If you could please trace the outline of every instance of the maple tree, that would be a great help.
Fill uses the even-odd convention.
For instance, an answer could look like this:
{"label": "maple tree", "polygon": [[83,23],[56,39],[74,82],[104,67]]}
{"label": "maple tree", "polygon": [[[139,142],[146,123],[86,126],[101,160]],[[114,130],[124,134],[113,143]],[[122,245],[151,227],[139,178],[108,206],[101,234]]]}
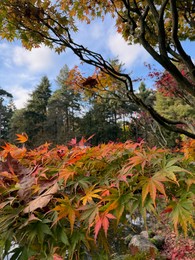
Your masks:
{"label": "maple tree", "polygon": [[143,143],[133,143],[129,141],[125,143],[111,143],[90,147],[85,146],[88,140],[83,138],[78,142],[73,138],[69,143],[69,147],[63,145],[52,148],[46,143],[32,150],[28,150],[24,144],[29,140],[25,134],[17,134],[18,146],[6,143],[0,153],[1,158],[0,167],[0,224],[1,228],[0,241],[0,255],[5,256],[12,252],[15,258],[34,259],[62,259],[66,256],[70,259],[80,259],[82,254],[99,254],[102,247],[109,256],[112,249],[108,249],[108,234],[117,232],[117,225],[127,223],[126,214],[132,216],[139,213],[146,221],[146,214],[157,217],[158,221],[167,219],[176,232],[181,228],[186,236],[195,227],[194,218],[195,193],[194,188],[194,140],[186,142],[182,152],[173,154],[168,150],[156,148],[149,148]]}
{"label": "maple tree", "polygon": [[[185,121],[171,120],[161,115],[151,106],[146,104],[141,98],[136,95],[131,77],[127,73],[116,70],[109,61],[105,60],[102,55],[93,51],[74,41],[71,35],[78,30],[75,24],[75,19],[88,23],[93,19],[99,17],[103,18],[107,13],[115,19],[118,32],[122,34],[123,38],[129,43],[140,43],[153,58],[169,72],[178,83],[180,89],[185,91],[194,97],[195,95],[195,72],[194,65],[190,56],[182,46],[181,41],[187,39],[194,40],[194,13],[195,5],[193,0],[175,1],[177,0],[144,0],[140,1],[134,0],[81,0],[58,0],[54,2],[49,0],[6,0],[0,3],[0,37],[11,41],[16,38],[21,39],[23,46],[29,49],[34,47],[38,47],[42,44],[54,48],[56,52],[60,53],[69,47],[81,60],[98,68],[105,73],[118,80],[125,85],[126,95],[129,99],[134,101],[137,105],[148,111],[153,118],[166,129],[186,135],[195,139],[195,135],[186,126]],[[183,75],[174,63],[184,64],[188,72],[189,76]],[[89,78],[83,82],[85,86],[88,82],[94,86],[97,80]]]}

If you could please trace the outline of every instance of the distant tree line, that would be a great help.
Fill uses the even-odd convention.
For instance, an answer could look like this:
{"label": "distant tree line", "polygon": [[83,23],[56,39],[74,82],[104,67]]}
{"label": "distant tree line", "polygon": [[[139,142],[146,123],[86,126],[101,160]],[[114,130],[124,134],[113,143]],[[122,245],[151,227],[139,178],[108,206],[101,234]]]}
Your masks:
{"label": "distant tree line", "polygon": [[[125,97],[123,93],[119,93],[118,89],[123,89],[114,81],[105,81],[107,92],[99,92],[98,96],[96,92],[89,95],[89,87],[87,91],[75,90],[70,82],[68,82],[71,72],[66,64],[60,71],[56,79],[56,90],[52,92],[51,84],[47,76],[43,76],[33,92],[31,93],[28,101],[25,107],[21,109],[16,109],[13,102],[11,94],[0,88],[0,124],[1,144],[7,141],[14,142],[16,138],[16,133],[26,133],[29,137],[29,141],[28,145],[33,148],[46,142],[50,143],[54,145],[66,144],[73,138],[87,137],[94,135],[90,142],[94,145],[111,141],[125,141],[129,139],[133,141],[139,142],[143,140],[151,146],[153,145],[173,147],[177,143],[180,137],[178,134],[168,131],[163,128],[147,113],[141,109],[133,102],[125,102]],[[191,120],[192,131],[194,131],[195,113],[194,106],[177,95],[167,95],[166,88],[170,81],[169,77],[164,80],[164,73],[157,82],[157,88],[154,90],[146,88],[145,82],[141,82],[137,94],[145,103],[154,107],[160,114],[164,115],[168,118],[178,120],[187,117]]]}

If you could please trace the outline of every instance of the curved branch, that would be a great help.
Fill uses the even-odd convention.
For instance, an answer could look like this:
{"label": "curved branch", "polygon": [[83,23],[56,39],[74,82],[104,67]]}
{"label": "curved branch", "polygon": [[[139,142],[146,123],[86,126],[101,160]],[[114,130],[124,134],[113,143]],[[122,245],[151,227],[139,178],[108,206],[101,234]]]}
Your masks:
{"label": "curved branch", "polygon": [[168,57],[162,56],[154,49],[146,39],[145,36],[145,31],[144,20],[145,19],[141,18],[141,25],[142,31],[139,37],[140,41],[140,42],[142,45],[152,57],[168,71],[174,77],[181,87],[182,88],[184,89],[193,96],[195,96],[195,85],[192,84],[188,79],[184,77],[174,64],[172,63]]}
{"label": "curved branch", "polygon": [[179,40],[178,35],[178,26],[179,20],[177,8],[176,4],[176,0],[172,0],[170,1],[171,5],[172,21],[172,37],[175,45],[179,53],[182,58],[183,61],[186,65],[190,71],[195,81],[195,67],[192,61],[190,56],[186,54],[186,53],[183,48]]}
{"label": "curved branch", "polygon": [[195,139],[195,134],[177,126],[177,125],[181,124],[183,125],[187,125],[187,124],[181,121],[174,121],[166,118],[162,116],[155,110],[149,105],[147,105],[139,98],[133,93],[128,93],[129,98],[133,99],[135,102],[137,104],[143,108],[145,110],[151,115],[153,119],[166,129],[173,132],[186,135],[187,136],[191,138]]}
{"label": "curved branch", "polygon": [[[129,75],[116,71],[110,63],[104,60],[104,58],[99,54],[89,50],[81,46],[78,48],[79,44],[76,44],[76,49],[74,46],[74,42],[72,42],[71,48],[78,57],[83,61],[91,65],[94,65],[98,67],[107,74],[111,76],[124,83],[125,83],[128,97],[132,102],[132,100],[139,106],[140,106],[147,111],[148,111],[151,116],[162,126],[168,130],[178,133],[183,134],[191,138],[195,139],[195,134],[192,133],[177,126],[178,125],[187,125],[185,122],[181,121],[174,121],[166,118],[162,116],[155,110],[150,106],[145,104],[142,100],[135,95],[133,88],[132,81]],[[87,56],[85,58],[85,56],[87,52]],[[101,56],[101,61],[100,59]]]}
{"label": "curved branch", "polygon": [[[32,31],[37,33],[41,35],[43,39],[49,41],[50,45],[54,44],[71,49],[80,59],[81,61],[99,68],[107,74],[125,84],[127,97],[132,101],[133,100],[136,104],[144,109],[149,112],[152,117],[161,125],[167,129],[174,132],[182,134],[195,139],[195,134],[194,134],[177,126],[179,124],[188,125],[183,122],[179,121],[173,121],[163,117],[156,111],[150,106],[144,103],[140,98],[135,95],[133,87],[132,79],[128,74],[122,73],[114,69],[111,63],[105,60],[101,54],[92,51],[77,43],[73,41],[70,34],[69,29],[64,26],[62,27],[64,35],[57,29],[55,25],[59,25],[57,21],[54,20],[54,26],[49,23],[49,14],[47,14],[48,19],[37,18],[37,22],[43,24],[44,28],[48,28],[48,32],[42,31],[37,31],[32,27],[25,24],[21,22],[19,25],[21,30],[25,29],[28,31]],[[144,21],[149,11],[149,6],[146,6],[145,11],[140,15],[141,31],[140,40],[143,46],[152,56],[155,59],[176,78],[183,88],[190,93],[195,96],[195,85],[193,90],[191,83],[185,78],[168,58],[169,57],[163,57],[157,53],[154,49],[145,38],[145,25]],[[177,31],[177,27],[175,30]]]}

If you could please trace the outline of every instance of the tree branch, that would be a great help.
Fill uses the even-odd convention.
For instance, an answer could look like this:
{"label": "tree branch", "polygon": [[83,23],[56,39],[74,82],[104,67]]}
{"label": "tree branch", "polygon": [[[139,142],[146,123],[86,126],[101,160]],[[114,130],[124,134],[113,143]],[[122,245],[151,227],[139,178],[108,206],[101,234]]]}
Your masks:
{"label": "tree branch", "polygon": [[[122,73],[114,69],[111,63],[105,60],[101,54],[94,52],[75,42],[71,37],[70,30],[66,26],[62,26],[59,22],[52,18],[45,10],[44,13],[48,19],[37,17],[36,23],[40,25],[42,23],[43,27],[43,31],[40,30],[41,26],[37,27],[40,28],[36,31],[36,26],[30,26],[29,23],[20,22],[19,26],[21,27],[20,30],[26,29],[27,31],[31,31],[41,35],[47,44],[53,46],[53,43],[62,47],[71,49],[80,59],[86,63],[96,67],[103,71],[105,73],[125,84],[126,90],[126,94],[130,101],[134,101],[137,105],[149,112],[152,117],[161,125],[167,129],[174,132],[182,134],[195,139],[195,134],[192,133],[179,127],[178,124],[187,125],[186,123],[179,121],[174,121],[163,117],[149,105],[145,104],[139,97],[135,95],[133,87],[132,79],[128,74]],[[148,33],[148,27],[145,20],[151,7],[146,6],[143,12],[139,12],[140,17],[141,29],[141,33],[139,37],[140,41],[143,46],[151,55],[158,62],[166,69],[171,73],[181,86],[183,88],[190,93],[195,96],[195,86],[193,87],[191,83],[184,77],[176,67],[169,59],[168,57],[158,54],[148,41],[147,41],[145,36],[147,31]],[[163,22],[163,15],[164,9],[166,5],[166,1],[163,1],[164,5],[161,10],[161,15],[160,26]],[[176,33],[176,42],[177,40],[177,27],[174,26],[174,36]],[[57,27],[57,26],[61,26],[62,32],[61,33]],[[50,21],[48,21],[52,19],[53,24],[51,25]],[[173,2],[173,10],[174,8],[174,0],[170,0]],[[175,23],[177,20],[177,12],[176,14]],[[166,32],[162,32],[162,36]],[[135,5],[136,1],[134,0]],[[138,14],[138,11],[135,12]],[[47,32],[46,27],[48,30]]]}
{"label": "tree branch", "polygon": [[[186,54],[186,53],[183,48],[178,38],[178,13],[176,4],[176,0],[170,0],[171,5],[172,21],[172,38],[177,49],[183,61],[183,62],[188,68],[191,73],[194,80],[195,80],[195,67],[192,61],[190,56]],[[195,86],[194,87],[195,89]]]}

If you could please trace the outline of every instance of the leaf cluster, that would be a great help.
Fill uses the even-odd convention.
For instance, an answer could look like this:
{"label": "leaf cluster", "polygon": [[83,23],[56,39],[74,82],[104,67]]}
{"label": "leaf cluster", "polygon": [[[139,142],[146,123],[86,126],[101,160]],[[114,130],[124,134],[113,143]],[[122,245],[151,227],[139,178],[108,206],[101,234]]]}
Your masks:
{"label": "leaf cluster", "polygon": [[[147,212],[161,220],[168,219],[177,232],[181,228],[187,236],[188,228],[194,228],[194,201],[195,197],[194,170],[194,165],[186,159],[179,153],[172,153],[167,150],[147,147],[144,143],[133,143],[129,141],[125,143],[110,143],[88,148],[84,137],[78,144],[74,138],[69,144],[73,147],[67,146],[58,146],[50,150],[47,142],[33,150],[27,150],[24,144],[27,140],[27,135],[17,135],[19,142],[23,143],[23,148],[7,143],[1,152],[0,175],[0,201],[1,251],[4,256],[13,251],[12,259],[56,259],[62,259],[66,256],[70,259],[77,259],[86,254],[100,253],[102,247],[110,256],[107,240],[107,234],[111,232],[117,232],[117,225],[127,223],[126,214],[133,216],[137,211],[145,220]],[[190,153],[190,143],[188,147]]]}

